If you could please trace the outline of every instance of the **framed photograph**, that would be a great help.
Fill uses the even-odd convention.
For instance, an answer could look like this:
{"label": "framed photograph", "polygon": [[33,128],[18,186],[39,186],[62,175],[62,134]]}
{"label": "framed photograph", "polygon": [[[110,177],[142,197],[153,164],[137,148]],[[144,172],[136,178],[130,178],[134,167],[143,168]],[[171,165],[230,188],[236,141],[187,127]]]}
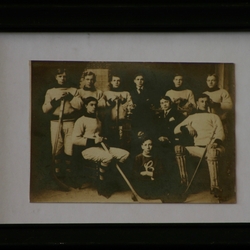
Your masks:
{"label": "framed photograph", "polygon": [[[199,245],[239,245],[248,244],[249,226],[249,153],[248,146],[250,138],[248,127],[249,85],[249,3],[210,3],[196,4],[177,1],[172,4],[152,3],[144,6],[125,4],[88,4],[79,6],[73,3],[68,5],[16,4],[1,4],[0,48],[1,56],[0,78],[1,82],[1,156],[0,195],[1,199],[0,230],[2,236],[0,242],[3,246],[24,245],[107,246],[142,245],[160,246]],[[160,132],[155,122],[163,113],[160,98],[173,88],[177,79],[194,94],[195,101],[194,105],[197,112],[197,101],[204,101],[213,117],[220,117],[213,109],[221,109],[223,104],[199,94],[216,91],[216,89],[207,90],[209,82],[216,82],[215,87],[227,93],[231,102],[226,123],[222,122],[223,138],[214,138],[218,125],[210,135],[211,143],[191,145],[182,135],[198,138],[198,130],[204,126],[193,127],[182,123],[197,113],[182,110],[180,105],[184,98],[179,99],[179,104],[170,98],[168,103],[174,104],[177,111],[191,112],[174,129],[174,143],[172,154],[159,150],[159,141],[154,149],[161,159],[171,156],[171,160],[163,161],[166,166],[171,165],[176,175],[166,182],[172,185],[150,189],[150,198],[139,190],[134,181],[132,160],[144,151],[140,140],[148,135],[157,139],[156,132]],[[150,95],[149,109],[153,116],[146,125],[145,118],[136,120],[138,107],[132,102],[126,108],[124,123],[107,121],[108,113],[106,108],[95,108],[95,118],[100,116],[106,124],[106,134],[95,134],[93,138],[82,137],[86,143],[78,155],[79,161],[72,155],[72,159],[56,159],[55,141],[51,135],[71,119],[70,111],[65,118],[65,104],[77,98],[79,106],[71,107],[79,113],[73,117],[74,123],[83,116],[88,106],[79,93],[82,78],[95,78],[95,88],[104,93],[110,90],[110,74],[114,71],[121,73],[120,83],[123,91],[128,92],[132,99],[131,92],[136,85],[136,76],[142,76]],[[116,147],[129,153],[130,168],[125,167],[126,161],[88,161],[89,173],[67,168],[67,163],[86,161],[82,154],[86,146],[98,144],[104,153],[112,148],[109,140],[117,137],[122,146]],[[59,81],[59,74],[73,92],[67,90],[60,96],[53,97],[50,102],[52,109],[48,111],[44,106],[46,97]],[[154,168],[143,164],[144,169],[137,171],[140,177],[146,177],[150,183],[155,181]],[[201,149],[202,153],[192,158],[189,146]],[[152,129],[137,131],[135,127],[141,123]],[[109,189],[103,189],[102,174]],[[112,106],[113,100],[102,98]],[[57,114],[57,123],[51,118]],[[59,113],[53,114],[60,104]],[[89,101],[96,107],[96,100]],[[22,19],[15,13],[22,13]],[[114,175],[116,182],[111,185]],[[94,151],[91,156],[99,156]],[[86,76],[85,71],[93,73]],[[52,122],[57,129],[51,128]],[[113,168],[105,168],[108,164]],[[159,195],[157,191],[165,191]]]}
{"label": "framed photograph", "polygon": [[[236,203],[235,170],[235,127],[234,118],[235,68],[233,63],[142,62],[60,61],[30,61],[31,79],[31,177],[30,202],[41,202],[135,203]],[[92,111],[89,106],[93,103],[97,105]]]}
{"label": "framed photograph", "polygon": [[[242,77],[244,76],[247,62],[242,63],[242,59],[247,50],[233,52],[235,48],[233,39],[241,42],[243,46],[247,41],[248,34],[244,33],[235,35],[231,34],[203,34],[199,44],[200,33],[190,35],[163,33],[153,36],[147,33],[141,34],[130,34],[130,40],[126,41],[129,51],[132,45],[135,41],[140,40],[139,53],[123,53],[118,55],[111,41],[115,38],[115,44],[120,44],[127,38],[129,34],[108,34],[95,33],[91,34],[29,34],[19,37],[19,34],[3,34],[2,39],[6,45],[5,53],[14,54],[6,59],[3,69],[14,68],[18,71],[14,74],[7,74],[2,71],[2,77],[11,78],[10,82],[18,82],[17,77],[21,76],[24,87],[19,91],[11,91],[14,85],[6,85],[6,89],[7,93],[2,97],[8,107],[9,112],[13,112],[11,117],[21,121],[26,117],[26,123],[15,123],[12,125],[17,127],[6,127],[6,133],[9,133],[9,138],[11,138],[12,130],[18,130],[23,129],[20,138],[20,145],[18,145],[18,140],[15,136],[15,150],[19,155],[15,154],[15,157],[10,157],[11,151],[5,152],[11,167],[6,170],[12,169],[17,165],[21,164],[22,168],[18,168],[16,174],[22,176],[24,169],[28,174],[22,177],[25,180],[6,184],[18,188],[23,195],[12,193],[7,197],[13,197],[10,201],[17,202],[20,196],[22,205],[23,201],[29,208],[45,209],[49,209],[51,215],[59,208],[63,210],[70,206],[74,207],[75,213],[79,213],[77,207],[82,206],[88,207],[89,214],[88,219],[84,216],[83,221],[93,219],[95,223],[100,220],[104,222],[107,218],[102,216],[101,210],[102,206],[107,206],[111,208],[111,213],[119,214],[118,208],[127,210],[133,208],[138,209],[142,207],[155,206],[158,210],[156,222],[162,222],[163,216],[168,222],[179,221],[194,221],[199,220],[196,213],[191,216],[194,210],[199,213],[204,213],[203,219],[206,221],[216,221],[217,216],[226,216],[219,207],[226,206],[227,210],[234,211],[243,202],[241,196],[245,194],[238,191],[242,189],[241,185],[246,185],[247,182],[241,181],[248,175],[244,174],[238,174],[242,167],[242,153],[247,149],[237,142],[242,136],[238,129],[242,130],[241,126],[245,127],[241,122],[246,121],[246,118],[240,119],[242,113],[237,111],[236,104],[244,100],[245,88],[243,91],[239,82],[243,82]],[[224,89],[228,93],[233,104],[231,116],[228,116],[230,126],[227,133],[231,133],[229,141],[225,144],[221,144],[225,149],[225,155],[230,150],[230,154],[225,158],[224,163],[228,160],[231,164],[225,164],[227,167],[232,166],[232,172],[227,169],[223,176],[226,177],[228,173],[232,174],[226,183],[229,199],[223,202],[231,204],[215,204],[220,202],[214,194],[210,193],[210,189],[211,181],[207,161],[208,155],[205,156],[194,178],[187,196],[181,203],[174,200],[164,200],[164,204],[142,204],[133,200],[131,188],[117,168],[113,164],[113,168],[118,179],[119,184],[117,188],[121,188],[126,198],[120,198],[116,189],[108,198],[103,195],[98,195],[98,190],[91,182],[91,187],[80,189],[74,186],[74,181],[70,185],[74,190],[67,192],[61,190],[57,182],[51,178],[50,171],[50,160],[52,156],[51,129],[51,113],[46,113],[43,108],[47,91],[52,87],[56,80],[54,73],[61,64],[63,64],[63,69],[67,69],[67,78],[73,89],[79,90],[79,85],[81,81],[82,75],[86,70],[92,72],[90,76],[96,76],[96,87],[104,92],[107,97],[108,85],[111,79],[108,79],[109,71],[120,71],[123,75],[124,90],[126,94],[131,93],[132,89],[136,85],[133,78],[137,71],[142,71],[145,75],[145,87],[151,88],[150,95],[153,101],[149,106],[154,118],[151,125],[149,118],[147,123],[141,122],[142,126],[150,125],[142,130],[143,131],[147,129],[151,132],[151,136],[155,137],[160,130],[155,122],[162,114],[160,107],[160,98],[173,88],[175,80],[182,78],[184,84],[193,92],[196,97],[205,91],[208,86],[208,79],[215,77],[207,75],[216,73],[218,84],[218,88]],[[131,123],[127,125],[127,132],[123,127],[116,133],[114,131],[111,138],[115,140],[115,136],[121,136],[122,140],[119,139],[119,143],[125,143],[123,149],[120,145],[119,147],[133,155],[133,160],[143,150],[138,139],[138,133],[133,132],[140,121],[134,124]],[[178,184],[182,182],[179,168],[181,170],[180,159],[184,160],[186,156],[187,171],[190,171],[191,153],[185,150],[183,155],[178,155],[184,158],[176,158],[176,152],[173,148],[173,154],[164,154],[158,157],[173,157],[171,162],[168,158],[165,162],[172,164],[176,174],[173,183]],[[139,193],[134,182],[128,177],[131,173],[132,165],[126,169],[125,161],[117,163],[135,191]],[[165,217],[165,207],[168,205],[173,206],[179,209],[178,218],[173,219],[173,214]],[[125,212],[127,221],[134,222],[139,222],[141,216],[134,218],[133,214]],[[12,100],[7,98],[9,91],[18,103],[16,107],[7,104]],[[197,158],[191,173],[187,173],[190,182],[194,172],[199,163],[199,158]],[[95,51],[88,49],[88,46],[82,46],[85,40],[90,41]],[[98,111],[104,120],[110,118],[104,107],[104,113]],[[153,53],[149,52],[144,57],[144,53],[149,46],[151,46]],[[170,48],[166,47],[166,42],[172,40],[173,43]],[[185,217],[182,210],[186,212],[190,209],[190,214],[188,218]],[[208,209],[215,209],[218,213],[206,213]],[[225,220],[239,220],[234,216],[230,216]],[[90,192],[90,199],[83,195],[86,191]],[[18,47],[15,46],[15,41],[14,37],[18,37]],[[177,124],[173,133],[179,135],[181,129],[175,131]],[[25,218],[28,220],[33,220],[29,213]],[[95,143],[93,138],[89,138],[88,143]],[[23,56],[18,56],[16,61],[12,61],[20,52]],[[106,41],[107,45],[103,51],[103,41]],[[80,162],[82,159],[82,153],[86,148],[80,151]],[[110,141],[105,141],[107,146],[111,148]],[[178,41],[181,36],[183,46],[179,46],[180,41]],[[54,104],[52,98],[49,104],[51,108]],[[110,222],[115,222],[116,218],[112,216]],[[184,77],[173,76],[176,72]],[[234,122],[234,108],[235,106],[236,122]],[[178,50],[174,48],[174,44],[178,43]],[[207,51],[208,46],[212,47],[209,54]],[[47,221],[48,217],[43,215],[43,220]],[[84,57],[90,59],[85,61],[80,60]],[[238,160],[234,163],[235,152]],[[204,145],[199,145],[204,153]],[[191,197],[198,197],[198,200],[192,200]],[[98,216],[91,214],[96,210]],[[67,50],[69,42],[72,48]],[[234,133],[236,133],[236,142],[234,142]],[[223,52],[221,47],[217,44],[223,44]],[[136,108],[133,108],[130,113],[135,112]],[[236,181],[233,173],[235,169],[236,175]],[[99,134],[100,136],[109,138],[108,136]],[[132,136],[133,144],[129,144]],[[234,193],[236,190],[237,196],[237,201]],[[241,95],[241,99],[237,98],[237,95]],[[224,133],[220,140],[224,140]],[[117,199],[115,203],[120,203],[114,205],[114,199]],[[154,46],[157,42],[157,51]],[[202,210],[201,205],[207,208]],[[77,100],[82,102],[82,97]],[[132,151],[131,146],[137,151]],[[62,167],[62,172],[67,170]],[[26,202],[21,197],[26,197]],[[123,126],[127,122],[125,118]],[[173,121],[172,115],[169,120]],[[184,146],[187,150],[189,145]],[[49,191],[53,192],[46,196]],[[184,202],[189,201],[192,205]],[[60,51],[64,52],[62,57]],[[140,126],[138,132],[142,131]],[[210,133],[209,138],[214,135]],[[71,41],[74,36],[74,43]],[[227,42],[229,37],[231,42]],[[8,51],[9,47],[13,51]],[[166,58],[170,59],[166,63]],[[189,111],[184,109],[184,113]],[[190,114],[187,118],[195,114]],[[242,139],[246,138],[246,133]],[[153,37],[154,42],[150,41]],[[26,64],[22,63],[25,59]],[[70,98],[76,94],[72,91],[73,95]],[[112,126],[115,124],[107,123]],[[18,150],[21,146],[22,151]],[[64,197],[60,200],[59,196]],[[200,52],[195,54],[196,50]],[[52,38],[53,44],[50,43]],[[40,46],[39,50],[35,49]],[[116,107],[111,105],[110,108]],[[22,51],[26,51],[25,55]],[[146,59],[150,56],[150,60]],[[119,62],[116,58],[120,58]],[[58,104],[58,100],[54,100]],[[25,111],[22,107],[26,107]],[[125,133],[127,137],[124,139]],[[139,174],[144,170],[140,170]],[[181,190],[185,192],[185,188]],[[161,153],[159,149],[156,150]],[[176,188],[172,190],[175,192]],[[206,192],[202,194],[199,192]]]}

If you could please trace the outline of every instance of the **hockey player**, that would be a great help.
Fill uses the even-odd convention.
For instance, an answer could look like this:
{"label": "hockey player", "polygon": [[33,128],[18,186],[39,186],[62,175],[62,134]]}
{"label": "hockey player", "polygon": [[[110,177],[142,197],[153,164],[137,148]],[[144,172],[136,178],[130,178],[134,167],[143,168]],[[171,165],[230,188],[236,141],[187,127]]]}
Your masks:
{"label": "hockey player", "polygon": [[84,99],[90,96],[91,96],[97,99],[98,101],[98,107],[104,107],[105,105],[105,103],[103,97],[103,92],[95,87],[96,77],[95,73],[94,73],[91,71],[87,70],[83,72],[80,79],[80,82],[78,91],[78,95],[72,100],[73,104],[74,105],[79,107],[79,109],[83,107],[84,103],[83,102]]}
{"label": "hockey player", "polygon": [[110,90],[104,91],[104,99],[106,103],[106,107],[105,124],[104,123],[106,137],[108,137],[111,145],[120,147],[123,143],[121,142],[124,140],[123,133],[123,127],[127,117],[128,108],[133,105],[130,93],[127,91],[122,90],[121,85],[121,79],[120,75],[114,73],[110,75]]}
{"label": "hockey player", "polygon": [[226,118],[229,111],[232,110],[233,106],[232,100],[227,90],[218,87],[217,76],[216,74],[209,74],[206,81],[207,85],[207,90],[203,93],[209,96],[210,100],[210,105],[209,103],[210,111],[210,112],[219,115],[222,121],[223,122]]}
{"label": "hockey player", "polygon": [[196,106],[194,95],[192,91],[192,90],[186,88],[183,84],[183,76],[180,74],[175,74],[174,78],[173,79],[174,86],[169,90],[167,91],[165,95],[170,97],[173,102],[174,103],[175,103],[178,109],[186,116],[187,116],[192,113]]}
{"label": "hockey player", "polygon": [[129,152],[123,149],[112,147],[109,148],[109,152],[106,152],[100,144],[106,140],[102,135],[101,129],[102,127],[100,121],[96,115],[97,105],[98,101],[93,97],[87,97],[84,102],[84,115],[78,119],[75,123],[72,135],[72,141],[74,145],[78,147],[76,152],[80,152],[83,158],[87,160],[94,161],[99,163],[99,183],[98,190],[99,194],[103,195],[108,198],[112,194],[113,190],[110,190],[108,185],[106,181],[108,177],[107,174],[111,163],[114,158],[120,163],[124,163],[129,156]]}
{"label": "hockey player", "polygon": [[[78,110],[73,106],[71,102],[73,97],[77,95],[77,89],[67,86],[67,79],[66,70],[62,68],[57,68],[55,74],[55,78],[56,82],[55,87],[48,89],[45,96],[45,100],[42,108],[43,112],[51,116],[50,129],[51,135],[52,153],[54,160],[53,164],[55,164],[55,173],[59,175],[61,163],[66,163],[67,167],[66,166],[67,171],[70,171],[71,160],[72,156],[72,144],[71,137],[75,120],[78,114]],[[59,122],[63,123],[60,131],[58,131],[59,127]]]}
{"label": "hockey player", "polygon": [[222,195],[222,191],[219,173],[219,170],[222,166],[223,168],[221,159],[223,155],[225,150],[222,143],[225,137],[223,126],[221,121],[218,115],[214,114],[208,112],[209,96],[203,94],[198,97],[196,104],[197,104],[197,112],[189,116],[183,121],[174,129],[174,133],[177,134],[181,133],[183,134],[187,133],[194,137],[194,146],[188,146],[184,147],[180,145],[176,145],[175,148],[176,157],[179,169],[182,182],[188,185],[190,178],[188,175],[188,170],[186,167],[186,157],[188,153],[191,156],[198,157],[202,157],[206,149],[205,158],[207,163],[210,176],[210,190],[212,194],[216,197],[220,197]]}

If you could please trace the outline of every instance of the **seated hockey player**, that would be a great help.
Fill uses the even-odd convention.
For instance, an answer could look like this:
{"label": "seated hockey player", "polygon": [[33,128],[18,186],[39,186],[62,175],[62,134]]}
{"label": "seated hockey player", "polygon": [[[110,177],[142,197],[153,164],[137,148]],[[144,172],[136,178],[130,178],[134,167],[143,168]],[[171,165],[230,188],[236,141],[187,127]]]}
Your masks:
{"label": "seated hockey player", "polygon": [[141,146],[142,152],[134,157],[134,161],[132,173],[132,178],[133,184],[137,192],[142,198],[147,199],[161,199],[163,203],[172,202],[183,202],[186,198],[177,192],[179,191],[176,187],[176,185],[173,186],[172,178],[166,170],[163,164],[154,147],[154,142],[152,138],[145,135],[141,137]]}
{"label": "seated hockey player", "polygon": [[190,176],[188,176],[189,170],[186,165],[187,154],[188,155],[200,158],[204,156],[206,160],[208,167],[210,179],[210,190],[213,195],[217,197],[221,198],[223,194],[222,183],[221,181],[222,179],[219,173],[223,173],[223,163],[222,158],[224,154],[225,150],[222,143],[225,137],[223,126],[221,120],[218,115],[212,113],[208,113],[209,96],[202,94],[197,98],[197,112],[189,116],[183,121],[174,129],[174,133],[177,134],[181,133],[184,134],[188,134],[194,137],[194,145],[185,147],[181,145],[176,145],[175,148],[176,157],[180,173],[182,183],[186,184],[188,186],[190,180]]}
{"label": "seated hockey player", "polygon": [[[72,135],[72,141],[75,146],[74,149],[76,152],[80,152],[81,156],[86,160],[97,162],[99,165],[98,193],[108,198],[115,191],[109,186],[110,182],[108,180],[112,180],[112,176],[110,176],[110,168],[112,165],[111,163],[114,161],[121,163],[125,162],[129,156],[129,152],[125,150],[120,148],[110,147],[108,152],[103,148],[102,143],[105,143],[105,139],[101,133],[101,123],[96,114],[98,100],[93,97],[88,97],[84,99],[85,111],[84,115],[78,119],[75,123]],[[78,156],[74,154],[76,158]],[[78,163],[81,164],[81,162]]]}

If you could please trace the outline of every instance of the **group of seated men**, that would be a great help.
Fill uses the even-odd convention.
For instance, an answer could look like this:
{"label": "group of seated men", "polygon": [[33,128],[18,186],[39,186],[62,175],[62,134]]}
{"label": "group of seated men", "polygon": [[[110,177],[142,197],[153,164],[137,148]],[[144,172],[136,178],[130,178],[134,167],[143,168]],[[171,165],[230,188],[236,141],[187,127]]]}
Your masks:
{"label": "group of seated men", "polygon": [[[107,191],[107,178],[112,179],[109,169],[114,161],[122,165],[132,165],[131,172],[133,177],[133,171],[140,168],[136,167],[133,162],[140,153],[141,148],[146,162],[140,163],[142,168],[148,170],[148,159],[154,163],[151,152],[143,143],[154,145],[154,155],[162,162],[167,174],[167,179],[182,185],[185,189],[190,186],[193,173],[190,171],[188,161],[191,157],[206,160],[209,172],[210,182],[210,192],[216,197],[221,197],[224,190],[220,170],[225,152],[223,142],[226,136],[227,126],[227,115],[233,108],[231,97],[227,91],[218,87],[217,77],[214,73],[207,76],[207,90],[205,90],[195,98],[192,90],[185,88],[183,84],[183,76],[177,73],[173,79],[173,87],[161,96],[158,101],[159,107],[152,103],[152,94],[144,83],[144,74],[138,73],[134,78],[134,89],[127,91],[122,88],[121,77],[115,74],[111,75],[109,81],[109,90],[105,91],[95,88],[96,76],[92,71],[84,71],[81,76],[79,88],[74,88],[67,85],[67,73],[65,69],[58,68],[55,74],[56,83],[54,87],[47,90],[42,108],[44,113],[51,113],[50,132],[55,174],[60,175],[62,161],[66,167],[66,171],[71,172],[74,164],[81,164],[80,158],[99,163],[99,180],[98,192],[108,198],[113,191]],[[157,166],[148,171],[139,171],[139,176],[148,181],[142,183],[156,182],[153,174],[157,174]],[[175,166],[178,170],[179,178],[170,179],[171,171],[176,171]],[[170,187],[167,183],[164,187]]]}

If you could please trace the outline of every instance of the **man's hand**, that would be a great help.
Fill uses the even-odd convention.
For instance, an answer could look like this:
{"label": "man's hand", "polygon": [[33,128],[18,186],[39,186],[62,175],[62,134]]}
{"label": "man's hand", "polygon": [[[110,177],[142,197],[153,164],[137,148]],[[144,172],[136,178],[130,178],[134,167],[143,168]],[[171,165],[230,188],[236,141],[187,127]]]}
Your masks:
{"label": "man's hand", "polygon": [[95,138],[95,144],[97,144],[103,142],[103,137],[97,136]]}
{"label": "man's hand", "polygon": [[109,99],[108,98],[108,102],[110,105],[114,105],[116,100],[119,98],[116,96],[114,96],[112,97]]}
{"label": "man's hand", "polygon": [[137,135],[138,138],[140,139],[145,135],[143,131],[139,131]]}
{"label": "man's hand", "polygon": [[164,136],[162,136],[157,139],[161,142],[163,142],[168,141],[170,144],[170,139],[169,141],[168,137]]}
{"label": "man's hand", "polygon": [[211,99],[209,99],[209,107],[216,109],[220,108],[221,106],[221,104],[217,102],[215,102]]}
{"label": "man's hand", "polygon": [[175,99],[174,98],[174,102],[177,104],[181,105],[181,106],[187,102],[187,99],[181,98],[182,97]]}
{"label": "man's hand", "polygon": [[60,100],[68,95],[68,92],[67,91],[64,91],[60,92],[56,95],[54,99],[55,101],[59,101]]}
{"label": "man's hand", "polygon": [[197,136],[197,132],[191,125],[187,125],[186,128],[188,129],[189,133],[192,137],[196,137]]}
{"label": "man's hand", "polygon": [[68,94],[73,95],[71,96],[76,96],[77,94],[77,90],[74,88],[72,87],[67,90]]}
{"label": "man's hand", "polygon": [[115,101],[119,99],[119,96],[116,96],[116,95],[112,97],[111,100],[111,101]]}
{"label": "man's hand", "polygon": [[121,96],[120,94],[119,98],[122,103],[125,103],[126,102],[126,98],[123,98],[122,94]]}
{"label": "man's hand", "polygon": [[218,148],[219,144],[218,146],[218,143],[215,142],[211,144],[211,148],[215,148],[213,149]]}

